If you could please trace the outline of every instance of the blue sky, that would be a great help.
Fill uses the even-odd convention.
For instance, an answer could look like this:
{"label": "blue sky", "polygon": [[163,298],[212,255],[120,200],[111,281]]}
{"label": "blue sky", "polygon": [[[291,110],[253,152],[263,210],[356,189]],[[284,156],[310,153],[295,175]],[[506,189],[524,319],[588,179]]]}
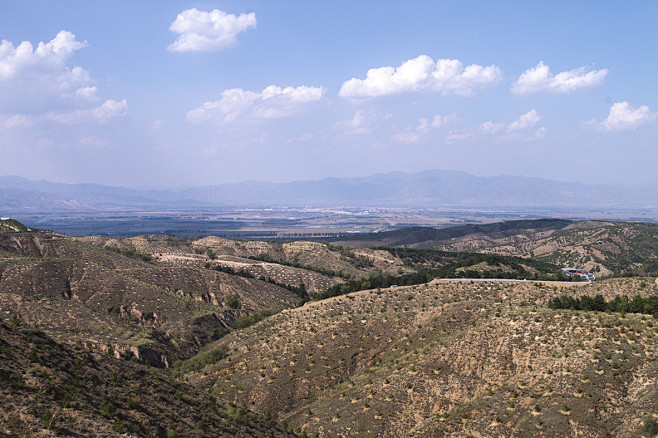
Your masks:
{"label": "blue sky", "polygon": [[592,183],[658,184],[658,29],[658,2],[398,1],[165,1],[5,1],[0,25],[0,173],[61,182],[90,182],[128,186],[189,186],[248,180],[285,181],[339,176],[363,176],[380,172],[437,169],[463,170],[478,175],[522,175]]}

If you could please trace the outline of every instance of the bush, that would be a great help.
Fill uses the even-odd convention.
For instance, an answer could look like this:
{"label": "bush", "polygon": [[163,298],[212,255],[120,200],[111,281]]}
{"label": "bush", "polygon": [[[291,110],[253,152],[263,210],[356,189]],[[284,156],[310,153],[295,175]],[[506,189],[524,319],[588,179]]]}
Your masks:
{"label": "bush", "polygon": [[240,308],[241,304],[239,295],[237,294],[230,294],[232,295],[227,295],[224,300],[225,303],[229,308],[236,309]]}
{"label": "bush", "polygon": [[25,381],[21,372],[17,371],[13,374],[11,386],[15,389],[21,389],[25,387]]}
{"label": "bush", "polygon": [[652,417],[650,417],[645,420],[644,431],[649,437],[653,437],[658,436],[658,421]]}
{"label": "bush", "polygon": [[236,328],[245,328],[255,324],[260,321],[279,312],[275,310],[271,310],[263,309],[265,310],[260,310],[250,315],[240,317],[235,320],[234,324]]}
{"label": "bush", "polygon": [[112,406],[109,401],[105,400],[103,400],[100,404],[100,410],[103,416],[107,418],[111,418],[113,415],[113,410]]}
{"label": "bush", "polygon": [[110,246],[106,246],[105,248],[116,253],[121,254],[125,256],[146,262],[150,262],[153,258],[148,254],[142,253],[137,251],[133,249],[124,249],[117,247]]}
{"label": "bush", "polygon": [[128,397],[125,403],[127,408],[132,409],[136,408],[138,405],[138,404],[137,400],[133,399],[132,397]]}
{"label": "bush", "polygon": [[186,360],[182,361],[176,361],[173,366],[175,374],[181,376],[192,372],[196,372],[201,370],[210,364],[213,364],[225,358],[228,354],[228,347],[224,346],[220,346],[219,348],[206,352],[201,352]]}
{"label": "bush", "polygon": [[47,410],[44,416],[42,421],[44,430],[45,429],[50,429],[54,419],[54,417],[53,413],[49,410]]}
{"label": "bush", "polygon": [[124,428],[122,423],[120,419],[118,418],[114,421],[113,428],[114,432],[119,433],[124,433]]}

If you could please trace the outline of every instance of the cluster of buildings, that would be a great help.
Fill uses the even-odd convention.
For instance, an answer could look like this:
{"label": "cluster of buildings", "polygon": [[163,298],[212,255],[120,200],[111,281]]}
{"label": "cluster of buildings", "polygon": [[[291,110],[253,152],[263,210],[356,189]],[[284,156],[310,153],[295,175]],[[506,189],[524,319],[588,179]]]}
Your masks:
{"label": "cluster of buildings", "polygon": [[595,279],[594,275],[583,269],[570,268],[566,267],[568,268],[562,268],[562,272],[565,276],[569,277],[578,276],[583,279],[589,281],[591,281]]}

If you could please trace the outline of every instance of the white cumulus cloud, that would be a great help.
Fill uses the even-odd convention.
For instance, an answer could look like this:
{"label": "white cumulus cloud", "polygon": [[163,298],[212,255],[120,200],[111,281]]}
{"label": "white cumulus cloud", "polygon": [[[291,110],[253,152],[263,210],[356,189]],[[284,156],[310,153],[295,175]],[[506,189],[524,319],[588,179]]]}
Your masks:
{"label": "white cumulus cloud", "polygon": [[385,114],[377,112],[362,110],[358,110],[351,119],[345,120],[334,124],[334,128],[347,133],[354,134],[364,134],[369,133],[383,121],[387,120],[393,117],[390,113]]}
{"label": "white cumulus cloud", "polygon": [[542,138],[546,135],[547,129],[544,127],[535,128],[542,118],[535,109],[533,109],[522,115],[516,120],[510,123],[487,121],[475,127],[459,131],[451,131],[447,134],[446,139],[448,143],[471,140],[478,138],[490,138],[499,141],[530,141]]}
{"label": "white cumulus cloud", "polygon": [[15,46],[12,42],[3,39],[0,43],[0,112],[7,128],[18,128],[30,126],[46,121],[53,121],[57,123],[72,124],[87,122],[104,123],[111,119],[126,113],[127,105],[126,100],[116,101],[111,99],[99,104],[98,90],[91,75],[82,67],[68,65],[75,51],[88,46],[87,41],[78,41],[75,35],[62,29],[50,42],[39,42],[35,48],[30,41],[24,41]]}
{"label": "white cumulus cloud", "polygon": [[658,118],[658,113],[652,113],[647,105],[643,105],[638,108],[633,108],[627,101],[615,103],[611,106],[608,117],[600,123],[594,119],[585,124],[592,125],[600,129],[607,131],[614,131],[633,130],[638,128],[643,125],[649,124]]}
{"label": "white cumulus cloud", "polygon": [[481,124],[479,128],[482,133],[489,135],[494,135],[502,133],[509,133],[528,130],[535,127],[536,125],[542,118],[535,109],[533,109],[522,115],[516,120],[508,124],[502,123],[497,123],[490,121]]}
{"label": "white cumulus cloud", "polygon": [[487,121],[479,126],[480,131],[485,134],[488,135],[494,135],[499,133],[505,129],[506,125],[503,123],[496,123],[491,121]]}
{"label": "white cumulus cloud", "polygon": [[526,94],[544,91],[562,93],[569,93],[582,88],[592,87],[602,85],[608,72],[608,69],[594,70],[590,70],[586,67],[577,68],[569,71],[561,72],[555,75],[552,74],[549,67],[541,61],[537,66],[526,70],[512,86],[511,91],[517,94]]}
{"label": "white cumulus cloud", "polygon": [[4,40],[0,43],[0,110],[4,112],[22,112],[31,113],[44,111],[55,106],[81,106],[95,103],[98,99],[96,95],[97,90],[88,72],[79,66],[69,67],[68,62],[74,52],[87,46],[86,42],[77,41],[74,34],[63,29],[49,42],[40,42],[35,48],[30,41],[24,41],[16,46],[10,41]]}
{"label": "white cumulus cloud", "polygon": [[126,114],[128,105],[125,99],[121,101],[107,100],[102,104],[96,107],[84,109],[79,109],[66,113],[48,112],[47,118],[58,123],[65,124],[98,123],[106,123],[115,118]]}
{"label": "white cumulus cloud", "polygon": [[423,134],[429,133],[431,130],[442,127],[446,125],[454,123],[459,122],[459,117],[454,113],[447,115],[435,115],[432,119],[424,118],[420,118],[418,126],[416,128],[416,132]]}
{"label": "white cumulus cloud", "polygon": [[385,96],[404,93],[423,92],[439,92],[443,94],[472,95],[475,90],[491,86],[499,82],[502,78],[502,72],[499,67],[492,65],[485,67],[475,64],[464,67],[460,60],[450,59],[438,59],[435,63],[432,58],[426,55],[405,61],[398,68],[390,67],[373,68],[368,71],[365,79],[353,78],[343,83],[339,93],[340,97],[355,98],[365,98]]}
{"label": "white cumulus cloud", "polygon": [[427,138],[428,135],[434,130],[443,127],[447,125],[456,123],[460,121],[459,117],[454,113],[447,115],[436,115],[432,118],[420,118],[416,127],[412,125],[407,126],[405,130],[392,135],[391,140],[396,143],[410,144],[419,143]]}
{"label": "white cumulus cloud", "polygon": [[179,35],[175,42],[166,47],[170,51],[182,52],[199,51],[218,51],[238,44],[237,35],[257,25],[255,13],[241,14],[237,16],[217,9],[207,12],[192,8],[179,13],[169,29]]}
{"label": "white cumulus cloud", "polygon": [[261,92],[255,92],[236,88],[223,91],[220,100],[206,102],[187,113],[187,120],[195,122],[214,120],[224,123],[228,123],[240,120],[257,120],[283,118],[295,115],[312,104],[320,101],[325,93],[325,89],[321,87],[313,87],[305,86],[281,88],[275,85],[270,85]]}
{"label": "white cumulus cloud", "polygon": [[19,75],[30,75],[57,70],[65,70],[67,61],[74,51],[87,46],[86,42],[77,41],[75,35],[70,32],[62,30],[48,43],[40,42],[35,49],[29,41],[23,41],[16,47],[9,41],[3,39],[0,43],[0,79],[4,80]]}
{"label": "white cumulus cloud", "polygon": [[533,109],[519,117],[519,119],[511,123],[508,128],[511,131],[521,130],[529,128],[534,126],[540,121],[542,117]]}

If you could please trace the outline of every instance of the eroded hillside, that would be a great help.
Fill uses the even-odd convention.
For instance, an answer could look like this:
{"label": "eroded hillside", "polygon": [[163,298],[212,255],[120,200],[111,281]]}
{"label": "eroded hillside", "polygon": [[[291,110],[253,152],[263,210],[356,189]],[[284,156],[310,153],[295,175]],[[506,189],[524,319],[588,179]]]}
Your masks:
{"label": "eroded hillside", "polygon": [[[142,236],[125,240],[99,236],[75,238],[49,232],[28,230],[15,225],[0,233],[0,378],[8,384],[0,388],[6,409],[0,413],[0,434],[84,435],[181,436],[284,436],[292,431],[325,437],[550,436],[650,436],[658,425],[658,326],[656,301],[621,300],[622,306],[606,312],[551,310],[548,302],[556,297],[595,297],[599,302],[623,296],[658,297],[658,280],[654,277],[618,278],[585,283],[522,281],[559,278],[559,264],[590,263],[569,253],[591,258],[611,254],[605,261],[643,270],[655,260],[655,231],[647,224],[549,223],[541,231],[525,223],[525,238],[507,226],[498,226],[497,236],[456,236],[447,248],[496,253],[447,252],[434,249],[351,249],[316,242],[251,242],[216,238],[180,239],[170,236]],[[520,278],[515,282],[438,280],[452,276]]]}
{"label": "eroded hillside", "polygon": [[0,308],[8,314],[16,314],[28,324],[39,324],[48,327],[63,338],[83,341],[105,350],[111,349],[117,357],[130,357],[159,366],[170,366],[174,360],[191,356],[206,343],[224,334],[235,320],[262,310],[277,310],[297,306],[301,301],[299,296],[286,289],[265,281],[237,276],[200,267],[144,261],[144,252],[117,252],[114,246],[105,247],[47,232],[19,232],[0,235]]}
{"label": "eroded hillside", "polygon": [[543,305],[552,297],[565,293],[577,296],[600,294],[609,298],[619,294],[657,294],[658,284],[625,279],[590,285],[568,286],[533,283],[443,283],[359,292],[318,302],[282,312],[253,327],[230,335],[217,343],[228,347],[229,357],[187,377],[191,384],[238,403],[246,403],[258,412],[269,413],[295,427],[324,436],[561,436],[577,434],[581,436],[638,436],[647,417],[658,412],[658,348],[656,320],[650,316],[548,310]]}
{"label": "eroded hillside", "polygon": [[226,403],[172,378],[165,372],[128,361],[115,358],[94,348],[83,348],[79,345],[64,345],[57,342],[40,329],[29,327],[19,318],[13,318],[10,323],[0,320],[0,396],[3,405],[0,411],[0,436],[87,436],[106,437],[125,436],[192,437],[215,436],[227,437],[244,436],[291,436],[278,425],[247,409]]}
{"label": "eroded hillside", "polygon": [[479,234],[458,238],[450,242],[435,244],[436,249],[459,251],[474,251],[504,255],[528,257],[562,266],[578,266],[600,275],[607,275],[616,272],[658,272],[658,224],[638,224],[588,221],[589,222],[576,222],[558,230],[524,233],[502,237]]}
{"label": "eroded hillside", "polygon": [[635,273],[656,275],[658,271],[658,224],[596,221],[572,221],[553,219],[540,220],[524,220],[478,225],[459,226],[439,229],[415,227],[376,234],[362,235],[340,240],[339,244],[358,247],[362,246],[434,249],[446,251],[473,252],[530,258],[563,267],[569,266],[583,268],[602,276],[614,273]]}

